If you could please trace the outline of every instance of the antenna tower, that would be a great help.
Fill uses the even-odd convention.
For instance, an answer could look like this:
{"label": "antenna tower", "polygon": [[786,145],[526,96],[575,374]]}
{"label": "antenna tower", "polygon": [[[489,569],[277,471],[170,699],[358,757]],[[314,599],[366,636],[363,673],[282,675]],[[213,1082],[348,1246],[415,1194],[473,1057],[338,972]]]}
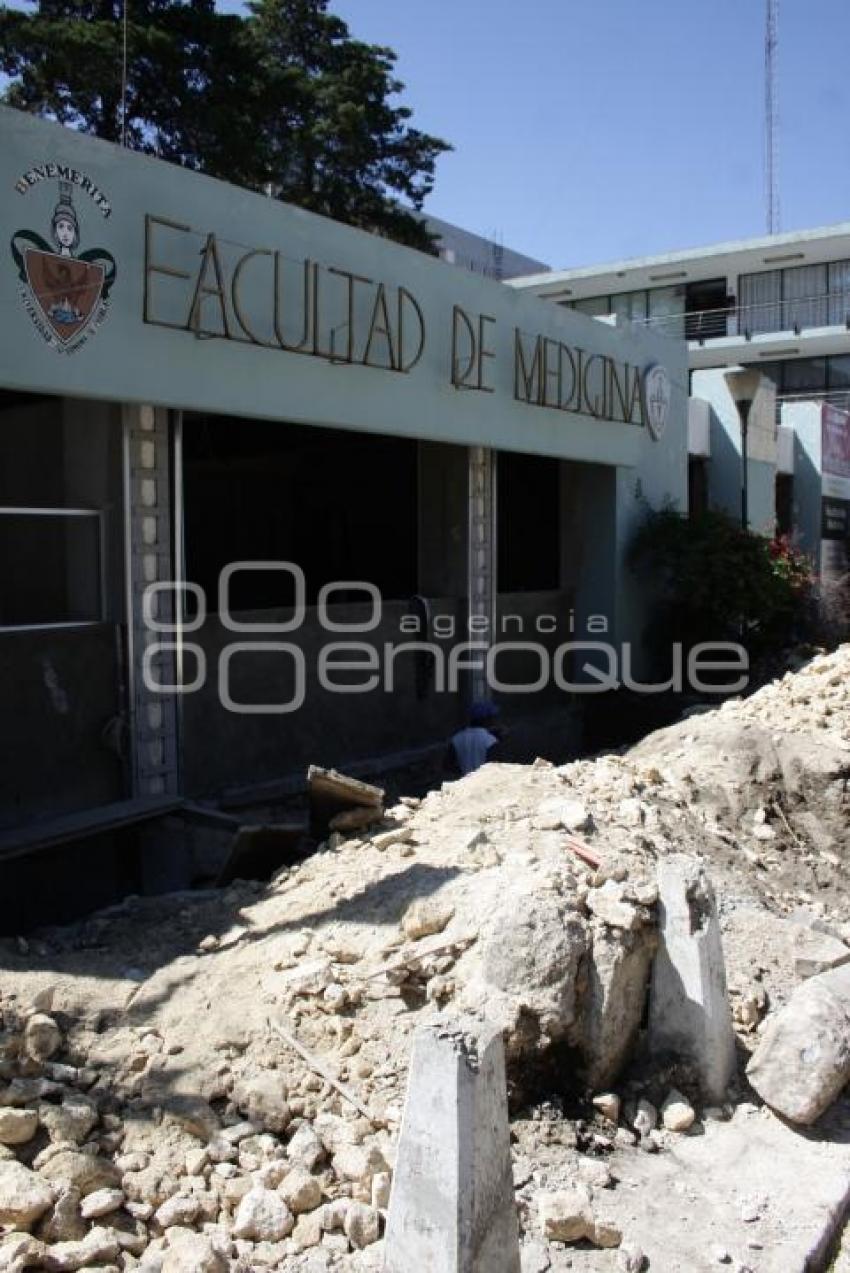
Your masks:
{"label": "antenna tower", "polygon": [[777,74],[778,12],[779,0],[766,0],[765,43],[765,72],[764,167],[766,226],[769,235],[779,232],[780,222],[778,175],[778,114],[776,80]]}

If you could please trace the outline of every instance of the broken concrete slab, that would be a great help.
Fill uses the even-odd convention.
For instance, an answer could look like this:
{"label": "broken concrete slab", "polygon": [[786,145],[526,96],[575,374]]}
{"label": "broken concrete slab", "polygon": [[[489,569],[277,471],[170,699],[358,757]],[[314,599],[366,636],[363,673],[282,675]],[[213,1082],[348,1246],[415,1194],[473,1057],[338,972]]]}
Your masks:
{"label": "broken concrete slab", "polygon": [[748,1078],[759,1095],[775,1110],[794,1122],[805,1125],[813,1123],[832,1103],[850,1079],[850,965],[843,966],[809,979],[797,988],[786,1005],[768,1019],[761,1040],[747,1068]]}
{"label": "broken concrete slab", "polygon": [[413,1269],[428,1269],[430,1273],[520,1273],[520,1254],[511,1162],[503,1040],[498,1029],[460,1018],[457,1022],[422,1027],[414,1041],[405,1106],[387,1223],[384,1273],[409,1273]]}
{"label": "broken concrete slab", "polygon": [[[747,1266],[761,1273],[807,1273],[820,1268],[842,1222],[850,1196],[850,1102],[836,1103],[821,1125],[818,1138],[800,1134],[767,1111],[748,1104],[739,1106],[730,1122],[706,1121],[700,1135],[678,1136],[667,1152],[649,1155],[620,1151],[611,1160],[611,1169],[619,1180],[617,1218],[626,1242],[638,1244],[646,1254],[650,1269],[663,1273],[713,1273],[723,1267]],[[582,1273],[592,1266],[575,1252],[572,1265]],[[722,1247],[731,1256],[727,1265],[719,1265],[715,1252]]]}
{"label": "broken concrete slab", "polygon": [[659,901],[658,906],[659,946],[653,967],[650,1003],[649,1040],[651,1051],[685,1057],[693,1064],[707,1098],[721,1103],[735,1068],[735,1045],[716,902],[711,882],[699,861],[685,855],[673,855],[658,862]]}

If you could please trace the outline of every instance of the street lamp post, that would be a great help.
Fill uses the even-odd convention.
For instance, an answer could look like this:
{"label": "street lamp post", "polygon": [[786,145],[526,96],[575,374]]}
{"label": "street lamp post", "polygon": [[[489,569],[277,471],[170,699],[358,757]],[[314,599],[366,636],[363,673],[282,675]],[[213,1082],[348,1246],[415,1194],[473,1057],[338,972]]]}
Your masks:
{"label": "street lamp post", "polygon": [[738,411],[741,424],[741,520],[742,528],[746,530],[749,522],[748,507],[748,430],[751,407],[760,387],[762,376],[757,369],[742,369],[725,373],[725,379]]}

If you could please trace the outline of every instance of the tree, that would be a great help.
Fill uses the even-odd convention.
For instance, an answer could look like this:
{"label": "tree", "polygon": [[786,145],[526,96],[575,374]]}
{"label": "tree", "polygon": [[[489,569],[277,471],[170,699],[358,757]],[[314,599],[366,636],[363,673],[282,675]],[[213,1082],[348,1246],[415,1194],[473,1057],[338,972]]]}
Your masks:
{"label": "tree", "polygon": [[0,68],[10,79],[6,103],[114,142],[124,138],[128,146],[247,187],[272,191],[277,197],[422,248],[433,246],[421,220],[398,200],[418,210],[433,186],[436,160],[448,145],[410,126],[411,110],[391,100],[404,88],[392,73],[396,57],[390,49],[353,40],[345,23],[328,11],[328,0],[254,0],[246,17],[217,13],[213,0],[128,0],[126,96],[122,106],[123,0],[33,0],[35,12],[0,10]]}

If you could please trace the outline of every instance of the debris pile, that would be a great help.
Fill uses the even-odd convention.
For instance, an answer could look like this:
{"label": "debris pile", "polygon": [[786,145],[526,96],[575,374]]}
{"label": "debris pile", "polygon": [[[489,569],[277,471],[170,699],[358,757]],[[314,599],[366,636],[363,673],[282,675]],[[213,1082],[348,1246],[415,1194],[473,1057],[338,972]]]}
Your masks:
{"label": "debris pile", "polygon": [[[378,1270],[413,1034],[423,1024],[463,1013],[503,1031],[513,1114],[514,1179],[526,1270],[642,1268],[645,1255],[620,1217],[613,1161],[617,1154],[657,1155],[731,1113],[691,1058],[651,1050],[645,1010],[659,936],[658,866],[683,854],[711,875],[739,1048],[756,1052],[751,1082],[782,1113],[775,1086],[797,1092],[806,1118],[831,1102],[846,1080],[850,1043],[824,1062],[824,1082],[790,1074],[777,1037],[783,1003],[807,991],[822,1018],[837,997],[814,988],[850,960],[846,846],[850,815],[850,647],[841,647],[743,701],[685,719],[628,751],[564,765],[489,765],[464,779],[384,812],[364,785],[362,812],[350,820],[327,808],[329,834],[314,857],[280,870],[269,884],[237,880],[224,889],[126,901],[72,926],[0,944],[0,1270],[140,1269],[141,1273],[225,1273],[229,1270]],[[726,1100],[754,1100],[740,1066]]]}

